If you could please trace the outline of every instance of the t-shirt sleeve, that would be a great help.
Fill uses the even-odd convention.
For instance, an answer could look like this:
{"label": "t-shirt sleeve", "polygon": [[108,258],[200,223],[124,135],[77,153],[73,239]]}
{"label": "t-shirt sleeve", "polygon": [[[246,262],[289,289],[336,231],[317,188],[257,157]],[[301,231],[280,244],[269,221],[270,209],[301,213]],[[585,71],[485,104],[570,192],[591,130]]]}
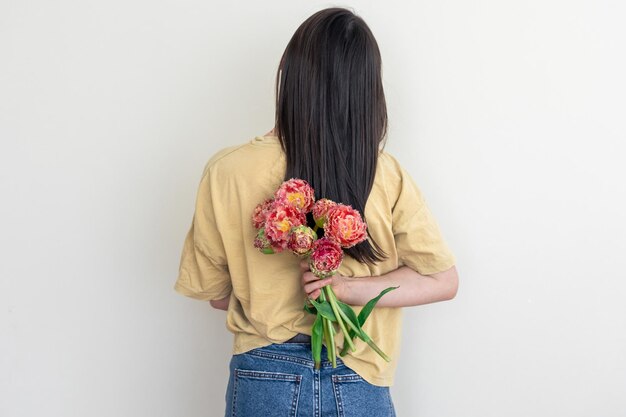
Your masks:
{"label": "t-shirt sleeve", "polygon": [[407,171],[402,167],[398,165],[398,169],[400,177],[399,192],[392,210],[392,227],[400,265],[405,265],[423,275],[428,275],[444,271],[455,265],[456,261],[442,234],[435,218],[429,208],[421,191]]}
{"label": "t-shirt sleeve", "polygon": [[222,239],[218,229],[213,203],[215,194],[218,190],[211,182],[210,171],[206,165],[198,188],[194,213],[190,227],[185,238],[180,260],[178,277],[173,288],[180,294],[203,301],[222,299],[229,295],[232,290],[232,285]]}

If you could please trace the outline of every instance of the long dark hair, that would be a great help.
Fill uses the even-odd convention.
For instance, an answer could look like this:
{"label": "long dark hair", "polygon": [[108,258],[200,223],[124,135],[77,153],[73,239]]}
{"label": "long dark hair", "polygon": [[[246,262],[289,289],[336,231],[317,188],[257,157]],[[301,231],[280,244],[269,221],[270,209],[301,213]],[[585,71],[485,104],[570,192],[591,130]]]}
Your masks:
{"label": "long dark hair", "polygon": [[[308,181],[314,189],[316,198],[326,198],[351,206],[360,211],[365,220],[364,209],[374,181],[379,151],[387,132],[387,113],[381,74],[381,55],[376,41],[365,21],[346,8],[328,8],[315,13],[300,25],[289,42],[281,59],[276,81],[276,132],[286,156],[285,180],[295,177]],[[386,254],[368,233],[370,239],[344,251],[360,262],[376,263],[386,258]]]}

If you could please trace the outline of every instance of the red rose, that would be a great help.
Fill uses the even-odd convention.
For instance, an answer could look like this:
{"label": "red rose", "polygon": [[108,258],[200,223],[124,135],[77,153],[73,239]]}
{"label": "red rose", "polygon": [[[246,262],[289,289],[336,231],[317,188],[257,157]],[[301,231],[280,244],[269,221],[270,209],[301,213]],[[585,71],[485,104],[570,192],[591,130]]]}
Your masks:
{"label": "red rose", "polygon": [[327,221],[325,227],[325,235],[336,242],[341,246],[345,248],[351,247],[363,241],[368,237],[366,232],[367,226],[359,212],[350,206],[342,204],[338,204],[328,212]]}
{"label": "red rose", "polygon": [[343,250],[337,243],[325,237],[317,240],[313,243],[313,249],[309,261],[310,268],[314,275],[320,278],[325,278],[334,274],[341,264],[343,257]]}
{"label": "red rose", "polygon": [[293,178],[282,183],[276,191],[274,196],[276,201],[280,201],[286,205],[290,205],[305,213],[309,212],[314,202],[314,191],[306,181],[301,179]]}

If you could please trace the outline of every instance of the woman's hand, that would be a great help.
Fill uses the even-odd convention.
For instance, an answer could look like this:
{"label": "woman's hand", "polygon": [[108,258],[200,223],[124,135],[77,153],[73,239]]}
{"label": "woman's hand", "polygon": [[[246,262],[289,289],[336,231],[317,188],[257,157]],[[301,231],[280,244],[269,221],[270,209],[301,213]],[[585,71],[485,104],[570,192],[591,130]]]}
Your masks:
{"label": "woman's hand", "polygon": [[343,297],[347,290],[347,277],[336,273],[332,276],[324,279],[320,279],[313,274],[310,270],[308,259],[303,259],[300,264],[302,275],[301,282],[304,290],[308,297],[317,300],[321,292],[322,286],[330,285],[338,300],[343,301]]}

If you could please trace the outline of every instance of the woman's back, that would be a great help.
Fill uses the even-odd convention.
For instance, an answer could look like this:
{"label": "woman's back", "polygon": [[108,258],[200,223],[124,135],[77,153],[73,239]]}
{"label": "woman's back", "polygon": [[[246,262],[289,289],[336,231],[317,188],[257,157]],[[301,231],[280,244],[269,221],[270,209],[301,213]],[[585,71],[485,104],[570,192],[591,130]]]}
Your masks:
{"label": "woman's back", "polygon": [[[228,330],[234,334],[233,355],[275,343],[281,343],[297,333],[310,334],[314,316],[302,310],[306,296],[301,285],[299,259],[288,251],[270,255],[261,254],[253,245],[256,232],[251,220],[252,213],[258,203],[270,197],[284,179],[286,159],[277,136],[258,136],[248,142],[220,150],[207,162],[199,184],[193,223],[186,238],[175,288],[181,294],[201,300],[215,300],[230,296],[226,322]],[[388,152],[380,152],[374,182],[364,210],[370,235],[387,255],[386,259],[375,264],[361,263],[347,255],[338,272],[343,276],[358,277],[380,276],[405,264],[424,275],[445,271],[455,264],[455,259],[440,233],[437,223],[431,214],[419,189],[405,169]],[[356,342],[356,350],[342,357],[343,361],[372,385],[392,386],[400,350],[402,309],[398,307],[375,307],[363,328],[393,360],[387,363],[364,343]],[[339,332],[335,341],[338,346],[343,346],[343,334]],[[357,315],[362,306],[353,306]]]}

